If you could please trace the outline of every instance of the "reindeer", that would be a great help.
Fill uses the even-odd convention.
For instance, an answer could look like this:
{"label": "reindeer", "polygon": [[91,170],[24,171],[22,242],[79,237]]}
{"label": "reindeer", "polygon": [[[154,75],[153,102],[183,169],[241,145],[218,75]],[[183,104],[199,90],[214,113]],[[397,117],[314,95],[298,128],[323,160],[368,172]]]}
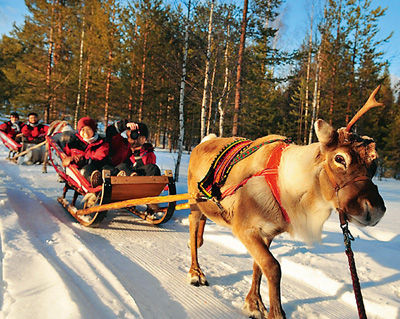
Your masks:
{"label": "reindeer", "polygon": [[[214,136],[195,147],[192,152],[188,170],[188,190],[194,197],[189,201],[191,210],[189,217],[190,231],[191,265],[188,276],[191,285],[209,285],[199,265],[197,251],[203,242],[203,233],[207,218],[230,228],[235,236],[242,242],[254,260],[252,284],[242,310],[252,318],[286,318],[281,303],[281,294],[280,289],[281,271],[279,262],[274,258],[269,248],[274,237],[281,233],[286,232],[307,242],[320,241],[324,223],[335,209],[347,220],[361,226],[375,226],[384,214],[386,209],[383,200],[371,179],[375,175],[377,154],[374,141],[370,138],[352,133],[351,129],[355,122],[370,108],[383,105],[374,99],[379,87],[371,94],[366,103],[345,128],[335,129],[326,122],[320,119],[316,121],[314,127],[318,142],[302,146],[293,144],[287,145],[283,141],[286,137],[275,135],[265,136],[252,142],[250,146],[266,144],[256,152],[236,163],[232,168],[224,184],[220,189],[221,194],[229,194],[218,199],[204,200],[204,196],[199,190],[198,184],[207,173],[214,159],[227,144],[234,142],[237,138],[218,138]],[[277,187],[272,190],[263,173],[274,153],[280,159],[275,176]],[[263,302],[260,293],[260,286],[262,275],[266,277],[269,289],[269,314]],[[273,143],[266,142],[277,140]]]}

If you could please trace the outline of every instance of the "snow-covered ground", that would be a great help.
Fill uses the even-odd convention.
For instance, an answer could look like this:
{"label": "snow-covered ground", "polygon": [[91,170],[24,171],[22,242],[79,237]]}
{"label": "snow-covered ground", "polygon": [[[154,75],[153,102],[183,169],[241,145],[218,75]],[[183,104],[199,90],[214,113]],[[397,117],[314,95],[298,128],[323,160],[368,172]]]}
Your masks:
{"label": "snow-covered ground", "polygon": [[[110,212],[99,228],[86,228],[75,222],[56,200],[63,188],[51,166],[47,174],[41,174],[41,166],[16,165],[6,160],[7,150],[0,145],[0,249],[1,257],[0,280],[0,318],[85,318],[192,318],[196,319],[221,318],[246,318],[240,311],[250,286],[252,270],[252,261],[242,244],[226,229],[211,222],[207,222],[204,245],[199,251],[200,263],[210,283],[210,287],[193,287],[186,282],[190,261],[188,246],[188,210],[177,211],[169,222],[160,226],[153,226],[123,211]],[[358,318],[341,232],[336,215],[332,215],[325,225],[322,243],[309,247],[285,235],[278,236],[272,244],[272,251],[282,265],[282,302],[288,318]],[[368,318],[400,319],[400,223],[398,213],[400,209],[400,182],[393,180],[376,181],[385,200],[387,211],[381,222],[374,228],[349,227],[356,239],[352,246],[354,251]],[[156,152],[162,169],[173,168],[176,155],[162,150]],[[186,173],[189,156],[184,155],[178,193],[186,192]],[[263,280],[262,294],[268,307],[267,286]]]}

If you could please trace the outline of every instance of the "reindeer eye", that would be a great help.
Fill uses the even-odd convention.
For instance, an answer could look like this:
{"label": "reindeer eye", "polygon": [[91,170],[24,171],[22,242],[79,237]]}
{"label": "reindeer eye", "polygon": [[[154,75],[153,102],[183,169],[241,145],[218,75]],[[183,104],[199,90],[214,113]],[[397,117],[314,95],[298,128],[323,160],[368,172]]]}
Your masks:
{"label": "reindeer eye", "polygon": [[334,159],[335,161],[336,162],[344,166],[345,168],[346,166],[346,162],[343,156],[341,155],[336,155]]}

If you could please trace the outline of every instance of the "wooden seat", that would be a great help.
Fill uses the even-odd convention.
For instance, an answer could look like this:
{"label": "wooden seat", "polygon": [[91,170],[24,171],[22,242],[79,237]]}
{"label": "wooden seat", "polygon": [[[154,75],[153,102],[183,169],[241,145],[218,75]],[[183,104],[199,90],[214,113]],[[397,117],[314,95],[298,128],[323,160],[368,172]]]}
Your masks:
{"label": "wooden seat", "polygon": [[114,202],[119,201],[146,197],[159,196],[169,181],[168,176],[162,175],[164,176],[120,176],[122,177],[114,176],[110,176],[111,186],[111,195],[110,202]]}

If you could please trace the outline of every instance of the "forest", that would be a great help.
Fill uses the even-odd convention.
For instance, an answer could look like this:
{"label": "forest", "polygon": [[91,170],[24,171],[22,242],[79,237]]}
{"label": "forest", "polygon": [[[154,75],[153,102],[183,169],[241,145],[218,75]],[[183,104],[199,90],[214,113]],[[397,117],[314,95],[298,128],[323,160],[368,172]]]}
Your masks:
{"label": "forest", "polygon": [[259,0],[225,3],[212,0],[200,1],[186,0],[181,3],[155,0],[24,0],[29,12],[23,24],[14,26],[10,34],[1,36],[0,45],[0,99],[4,114],[15,110],[24,115],[35,110],[47,124],[56,119],[65,119],[75,126],[80,117],[88,115],[105,125],[119,118],[148,123],[151,133],[151,141],[158,147],[190,150],[207,134],[214,133],[220,136],[242,136],[253,139],[273,133],[288,136],[296,143],[305,144],[317,141],[312,129],[315,119],[321,118],[338,128],[346,125],[376,87],[382,85],[376,100],[384,103],[384,107],[376,108],[364,115],[357,123],[354,130],[375,139],[380,158],[379,176],[400,178],[400,100],[391,82],[388,62],[383,59],[382,43],[390,41],[391,34],[378,38],[379,23],[385,16],[386,8],[372,6],[370,0],[337,0],[315,1],[309,12],[309,29],[300,46],[289,52],[281,49],[279,45],[283,0]]}

